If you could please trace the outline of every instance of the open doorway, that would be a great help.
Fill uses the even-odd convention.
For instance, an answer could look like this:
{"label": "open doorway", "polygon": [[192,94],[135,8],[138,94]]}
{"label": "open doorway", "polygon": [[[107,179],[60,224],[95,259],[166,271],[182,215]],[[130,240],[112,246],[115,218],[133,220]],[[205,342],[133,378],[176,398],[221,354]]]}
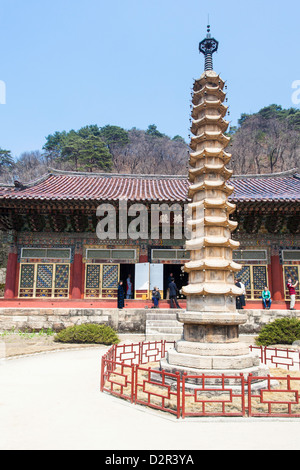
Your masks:
{"label": "open doorway", "polygon": [[135,265],[133,264],[120,264],[120,281],[123,281],[124,290],[125,294],[125,298],[126,298],[126,294],[127,288],[126,290],[128,274],[130,277],[132,284],[132,290],[131,299],[134,299],[135,285]]}
{"label": "open doorway", "polygon": [[[167,298],[168,290],[168,288],[170,277],[173,277],[176,285],[179,291],[183,288],[182,287],[187,285],[188,283],[188,273],[187,273],[182,270],[183,265],[175,264],[165,264],[164,267],[164,298]],[[183,294],[179,294],[179,298],[185,299],[186,298]]]}

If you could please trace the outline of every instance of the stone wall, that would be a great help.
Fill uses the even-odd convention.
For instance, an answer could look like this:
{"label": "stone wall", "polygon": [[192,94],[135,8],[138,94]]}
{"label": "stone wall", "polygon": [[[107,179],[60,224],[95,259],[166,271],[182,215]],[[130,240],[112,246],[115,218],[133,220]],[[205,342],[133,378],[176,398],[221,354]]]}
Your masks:
{"label": "stone wall", "polygon": [[[0,331],[15,329],[26,330],[37,330],[50,328],[57,331],[66,327],[84,323],[105,323],[112,327],[120,333],[137,333],[144,334],[146,330],[146,313],[153,312],[153,310],[145,309],[125,309],[121,310],[117,309],[77,309],[49,308],[45,309],[39,308],[29,308],[25,309],[21,308],[14,309],[10,308],[0,308]],[[279,318],[288,317],[295,317],[300,319],[300,311],[276,310],[242,310],[248,316],[248,320],[246,324],[240,326],[240,334],[256,335],[264,325]],[[165,311],[161,309],[156,311],[162,313]]]}
{"label": "stone wall", "polygon": [[146,328],[146,309],[130,309],[126,310],[112,309],[74,309],[52,308],[40,309],[29,308],[25,309],[21,308],[16,309],[4,308],[0,308],[0,331],[15,329],[20,330],[38,330],[50,328],[57,331],[67,327],[84,323],[105,323],[112,327],[120,333],[144,333]]}
{"label": "stone wall", "polygon": [[242,310],[243,314],[247,315],[248,319],[246,324],[240,326],[240,334],[250,334],[254,335],[259,333],[260,329],[265,325],[270,322],[272,322],[278,319],[286,317],[290,318],[294,317],[300,319],[300,311],[280,310],[252,310],[248,309],[246,310]]}

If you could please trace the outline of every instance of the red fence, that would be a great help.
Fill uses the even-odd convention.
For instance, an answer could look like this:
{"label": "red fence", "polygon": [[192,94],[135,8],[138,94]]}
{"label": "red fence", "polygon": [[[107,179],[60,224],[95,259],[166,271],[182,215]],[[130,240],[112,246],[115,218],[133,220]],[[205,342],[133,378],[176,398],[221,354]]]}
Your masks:
{"label": "red fence", "polygon": [[[102,358],[101,369],[101,392],[107,392],[136,404],[140,404],[173,414],[177,417],[199,416],[300,417],[300,402],[299,398],[300,390],[300,352],[296,351],[276,348],[250,347],[251,352],[259,354],[262,363],[275,368],[272,376],[259,377],[249,374],[248,378],[242,374],[235,376],[222,374],[218,376],[206,374],[196,375],[189,375],[185,373],[181,376],[178,372],[173,374],[160,369],[159,364],[160,359],[164,358],[168,349],[175,347],[175,342],[158,341],[133,344],[113,345]],[[286,369],[290,374],[285,373],[282,369]]]}
{"label": "red fence", "polygon": [[292,350],[273,347],[266,347],[260,346],[258,347],[254,346],[250,346],[250,351],[258,351],[260,356],[261,363],[265,364],[271,368],[285,368],[288,370],[300,370],[300,350]]}

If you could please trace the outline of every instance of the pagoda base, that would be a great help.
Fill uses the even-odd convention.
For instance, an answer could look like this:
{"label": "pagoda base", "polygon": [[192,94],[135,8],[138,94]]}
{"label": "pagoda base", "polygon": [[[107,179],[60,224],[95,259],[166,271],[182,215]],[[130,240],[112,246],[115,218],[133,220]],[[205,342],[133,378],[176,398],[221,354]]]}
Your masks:
{"label": "pagoda base", "polygon": [[261,364],[259,357],[249,351],[248,346],[239,340],[239,326],[245,322],[245,315],[235,313],[198,312],[184,311],[178,313],[178,320],[184,323],[183,339],[177,341],[174,349],[168,350],[166,357],[160,361],[160,369],[171,374],[179,373],[181,377],[185,375],[195,377],[186,377],[186,387],[209,387],[214,389],[221,389],[225,386],[233,390],[238,390],[242,388],[241,377],[247,380],[250,373],[254,377],[262,377],[262,379],[254,380],[250,387],[256,390],[266,388],[266,383],[269,370],[265,365]]}
{"label": "pagoda base", "polygon": [[[237,393],[242,390],[241,375],[246,380],[244,387],[246,392],[248,388],[247,383],[247,379],[250,373],[255,377],[260,377],[262,378],[251,382],[251,390],[256,390],[267,389],[269,385],[267,377],[269,373],[269,368],[261,364],[238,369],[234,368],[222,368],[216,369],[198,368],[186,365],[170,364],[169,358],[161,360],[159,370],[163,370],[168,373],[173,374],[179,373],[182,379],[184,374],[191,377],[187,377],[185,381],[185,389],[192,391],[200,388],[210,396],[216,394],[225,389]],[[177,386],[177,381],[171,377],[165,377],[165,383],[175,389]],[[156,374],[152,378],[153,381],[160,382],[162,378]],[[272,389],[279,384],[272,382]],[[251,359],[258,359],[251,356]],[[170,350],[172,358],[173,357],[172,352]]]}

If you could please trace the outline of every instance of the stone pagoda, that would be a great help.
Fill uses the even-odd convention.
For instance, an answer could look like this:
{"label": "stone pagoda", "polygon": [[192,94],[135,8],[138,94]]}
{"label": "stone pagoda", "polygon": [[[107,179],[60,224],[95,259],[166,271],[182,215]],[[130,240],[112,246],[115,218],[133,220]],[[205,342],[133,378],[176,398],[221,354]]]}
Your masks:
{"label": "stone pagoda", "polygon": [[242,266],[233,261],[232,251],[238,248],[239,243],[231,238],[231,232],[237,227],[237,223],[228,218],[235,210],[235,205],[228,202],[228,197],[235,189],[228,182],[233,172],[225,167],[232,157],[225,150],[231,140],[224,134],[229,124],[224,118],[228,109],[223,103],[225,99],[224,82],[213,69],[212,55],[218,48],[218,43],[210,34],[210,26],[206,37],[200,44],[199,49],[205,56],[205,70],[200,79],[195,81],[192,102],[192,128],[189,179],[191,184],[189,190],[189,209],[190,215],[189,222],[191,237],[186,244],[186,248],[191,254],[190,261],[185,264],[185,271],[189,273],[189,285],[182,289],[187,298],[187,309],[178,315],[178,320],[184,324],[183,339],[177,342],[175,349],[169,351],[167,357],[161,361],[161,367],[167,371],[193,374],[226,375],[238,375],[242,374],[266,375],[265,366],[259,366],[258,358],[249,353],[248,345],[239,341],[239,325],[244,324],[248,318],[236,311],[236,296],[242,292],[235,284],[234,274],[240,270]]}

